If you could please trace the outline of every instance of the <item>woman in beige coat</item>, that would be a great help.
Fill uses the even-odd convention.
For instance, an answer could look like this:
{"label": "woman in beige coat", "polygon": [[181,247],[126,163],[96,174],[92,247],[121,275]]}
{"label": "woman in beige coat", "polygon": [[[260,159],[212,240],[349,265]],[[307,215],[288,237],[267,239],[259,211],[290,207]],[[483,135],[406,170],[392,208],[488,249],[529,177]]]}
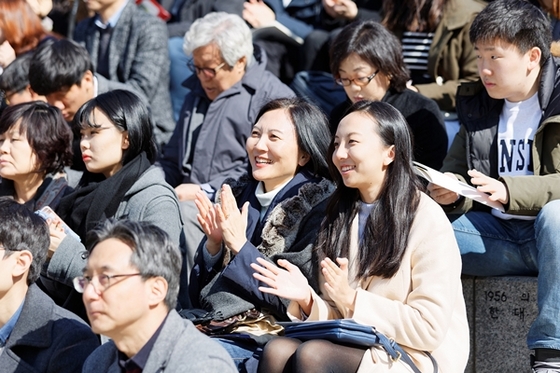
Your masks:
{"label": "woman in beige coat", "polygon": [[[469,333],[460,279],[461,261],[451,225],[440,207],[424,194],[413,171],[410,134],[405,120],[397,110],[385,103],[361,101],[354,104],[339,124],[331,149],[332,159],[330,166],[338,186],[329,203],[326,216],[318,236],[317,253],[321,270],[319,274],[320,295],[314,292],[296,267],[285,261],[277,261],[281,268],[262,260],[251,266],[256,270],[255,277],[265,284],[259,290],[292,300],[288,311],[293,319],[305,320],[352,319],[359,323],[374,326],[405,349],[422,372],[434,372],[431,361],[422,351],[429,351],[439,364],[439,372],[464,372],[469,350]],[[406,364],[392,361],[382,349],[345,346],[322,340],[301,341],[282,337],[272,340],[266,347],[258,370],[264,372],[411,372]]]}

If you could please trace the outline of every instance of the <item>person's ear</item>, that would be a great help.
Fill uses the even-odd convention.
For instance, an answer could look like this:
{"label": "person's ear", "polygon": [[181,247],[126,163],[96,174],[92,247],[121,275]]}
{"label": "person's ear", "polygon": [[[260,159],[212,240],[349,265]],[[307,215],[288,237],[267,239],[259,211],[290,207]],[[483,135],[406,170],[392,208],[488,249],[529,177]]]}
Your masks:
{"label": "person's ear", "polygon": [[542,51],[537,47],[533,47],[527,52],[529,57],[528,70],[532,70],[540,66],[540,62],[542,57]]}
{"label": "person's ear", "polygon": [[26,276],[27,273],[31,265],[33,260],[33,256],[31,252],[27,250],[23,250],[21,251],[17,251],[12,253],[11,255],[14,256],[15,264],[12,270],[12,276],[15,277]]}
{"label": "person's ear", "polygon": [[122,149],[124,150],[128,149],[130,144],[129,143],[128,131],[124,131],[123,134]]}
{"label": "person's ear", "polygon": [[383,162],[384,166],[387,166],[393,162],[395,158],[395,147],[394,145],[390,145],[392,146],[388,147],[385,153],[384,160]]}
{"label": "person's ear", "polygon": [[149,293],[148,297],[150,306],[156,306],[164,301],[168,291],[168,283],[163,277],[159,276],[157,277],[151,278],[146,281],[149,282]]}
{"label": "person's ear", "polygon": [[239,72],[243,72],[246,70],[247,60],[245,56],[243,56],[237,61],[236,66],[233,67],[236,69],[238,69]]}
{"label": "person's ear", "polygon": [[310,155],[302,152],[302,153],[299,154],[298,163],[299,166],[302,167],[310,160]]}
{"label": "person's ear", "polygon": [[84,89],[89,93],[90,91],[93,95],[94,82],[93,84],[94,78],[94,76],[92,72],[93,71],[87,70],[84,74],[81,81],[80,86]]}

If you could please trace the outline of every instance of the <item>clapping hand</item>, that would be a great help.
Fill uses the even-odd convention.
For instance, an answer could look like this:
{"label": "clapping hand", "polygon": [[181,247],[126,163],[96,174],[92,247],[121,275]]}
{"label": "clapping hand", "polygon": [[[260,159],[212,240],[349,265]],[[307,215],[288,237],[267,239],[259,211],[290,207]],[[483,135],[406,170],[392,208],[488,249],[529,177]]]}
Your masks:
{"label": "clapping hand", "polygon": [[338,265],[334,263],[331,259],[327,258],[321,261],[321,270],[326,282],[324,285],[327,292],[331,299],[350,310],[354,310],[354,304],[357,293],[355,289],[351,288],[348,281],[348,258],[336,258]]}
{"label": "clapping hand", "polygon": [[203,191],[199,191],[196,195],[195,203],[198,209],[197,219],[207,237],[206,248],[212,257],[219,252],[222,241],[222,231],[217,222],[215,207],[207,196]]}
{"label": "clapping hand", "polygon": [[229,185],[224,184],[221,189],[220,195],[221,203],[215,206],[216,218],[218,225],[221,229],[223,240],[226,246],[236,254],[240,251],[243,246],[247,241],[246,234],[248,215],[249,202],[245,203],[240,211],[237,206],[237,203]]}
{"label": "clapping hand", "polygon": [[309,314],[312,303],[312,296],[307,279],[301,272],[298,267],[283,259],[278,260],[278,267],[262,258],[257,258],[258,264],[252,262],[251,266],[256,272],[252,275],[257,279],[268,286],[259,287],[259,291],[298,302],[304,313]]}

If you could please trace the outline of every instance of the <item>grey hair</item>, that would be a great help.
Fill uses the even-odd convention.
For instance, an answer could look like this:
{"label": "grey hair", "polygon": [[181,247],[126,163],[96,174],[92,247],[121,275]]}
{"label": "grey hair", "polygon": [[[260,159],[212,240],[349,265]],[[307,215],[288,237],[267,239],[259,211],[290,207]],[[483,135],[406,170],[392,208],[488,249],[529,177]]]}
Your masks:
{"label": "grey hair", "polygon": [[139,221],[109,219],[88,233],[87,241],[90,253],[94,250],[95,246],[101,242],[113,238],[119,240],[132,248],[130,264],[137,268],[144,279],[156,277],[162,277],[167,281],[168,289],[164,302],[170,311],[176,307],[180,283],[180,274],[182,262],[182,258],[179,248],[170,239],[167,233],[160,228],[150,223]]}
{"label": "grey hair", "polygon": [[245,57],[247,62],[246,67],[252,63],[253,53],[252,33],[248,26],[242,18],[237,15],[223,12],[212,12],[203,17],[196,20],[191,26],[185,35],[184,40],[183,49],[186,55],[190,56],[195,49],[208,45],[213,44],[217,45],[225,62],[232,68],[240,58]]}

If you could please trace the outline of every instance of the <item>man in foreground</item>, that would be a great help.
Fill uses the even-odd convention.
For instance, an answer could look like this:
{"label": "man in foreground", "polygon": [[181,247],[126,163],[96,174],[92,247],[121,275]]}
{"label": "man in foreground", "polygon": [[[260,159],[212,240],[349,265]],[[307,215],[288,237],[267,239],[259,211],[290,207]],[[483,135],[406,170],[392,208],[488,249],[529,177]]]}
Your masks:
{"label": "man in foreground", "polygon": [[233,362],[227,353],[220,345],[198,331],[190,321],[181,318],[174,309],[179,288],[179,275],[181,267],[181,254],[162,230],[148,223],[123,220],[109,222],[92,232],[89,258],[83,276],[74,279],[75,290],[83,293],[83,299],[93,331],[113,339],[99,348],[86,360],[83,373],[118,372],[193,372],[218,372],[223,373],[236,372]]}

